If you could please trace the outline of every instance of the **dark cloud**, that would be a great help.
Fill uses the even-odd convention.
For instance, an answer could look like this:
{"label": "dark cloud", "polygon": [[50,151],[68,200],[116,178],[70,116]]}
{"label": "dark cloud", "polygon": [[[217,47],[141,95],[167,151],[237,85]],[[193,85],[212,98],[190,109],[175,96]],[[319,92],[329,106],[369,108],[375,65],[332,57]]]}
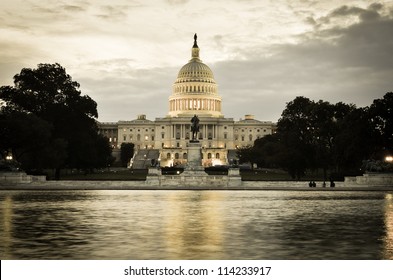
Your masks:
{"label": "dark cloud", "polygon": [[87,10],[85,6],[69,5],[63,5],[62,8],[63,9],[68,12],[74,13],[81,12],[85,12]]}
{"label": "dark cloud", "polygon": [[[100,121],[117,121],[121,115],[126,120],[135,119],[137,114],[145,114],[151,119],[158,117],[164,117],[168,112],[168,99],[171,93],[172,88],[172,84],[175,80],[179,69],[173,67],[168,68],[136,69],[129,66],[135,61],[128,59],[120,58],[113,60],[97,61],[87,65],[95,73],[96,78],[88,77],[81,77],[77,80],[81,85],[81,90],[97,101],[99,117]],[[94,92],[89,90],[94,88]]]}
{"label": "dark cloud", "polygon": [[235,108],[244,105],[244,111],[255,114],[264,120],[269,115],[278,118],[285,106],[285,102],[289,102],[297,96],[302,95],[317,100],[321,99],[331,102],[355,103],[361,106],[371,105],[373,99],[382,97],[386,91],[393,91],[393,52],[393,18],[379,15],[370,20],[365,16],[372,8],[374,12],[383,9],[381,5],[372,5],[366,10],[355,8],[342,7],[329,13],[329,18],[355,14],[359,17],[360,21],[347,27],[333,27],[322,31],[317,30],[302,37],[300,42],[296,44],[283,44],[274,46],[271,50],[272,56],[264,56],[263,50],[255,49],[248,52],[246,61],[226,61],[217,63],[214,67],[214,72],[220,85],[220,92],[225,100],[224,107],[228,106],[230,111],[240,111]]}

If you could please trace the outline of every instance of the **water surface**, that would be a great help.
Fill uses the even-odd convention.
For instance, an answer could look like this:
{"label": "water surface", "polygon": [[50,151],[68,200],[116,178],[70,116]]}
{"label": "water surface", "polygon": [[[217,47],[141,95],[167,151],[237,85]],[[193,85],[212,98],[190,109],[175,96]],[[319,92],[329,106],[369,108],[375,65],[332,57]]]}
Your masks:
{"label": "water surface", "polygon": [[335,192],[255,191],[99,191],[0,191],[0,259],[393,259],[393,194],[378,192]]}

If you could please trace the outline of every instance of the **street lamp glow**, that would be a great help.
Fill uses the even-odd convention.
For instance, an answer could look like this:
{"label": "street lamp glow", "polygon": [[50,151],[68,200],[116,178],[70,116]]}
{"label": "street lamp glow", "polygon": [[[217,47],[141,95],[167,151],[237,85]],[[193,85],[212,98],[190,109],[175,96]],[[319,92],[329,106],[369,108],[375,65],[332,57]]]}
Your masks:
{"label": "street lamp glow", "polygon": [[389,163],[393,162],[393,156],[386,156],[385,159],[386,162],[391,162]]}

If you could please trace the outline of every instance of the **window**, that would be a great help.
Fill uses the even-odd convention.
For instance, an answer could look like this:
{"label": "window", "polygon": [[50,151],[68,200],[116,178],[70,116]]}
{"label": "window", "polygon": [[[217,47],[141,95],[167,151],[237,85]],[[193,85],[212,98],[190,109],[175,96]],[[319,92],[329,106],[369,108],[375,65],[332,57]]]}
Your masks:
{"label": "window", "polygon": [[244,141],[245,137],[243,136],[241,136],[241,141]]}
{"label": "window", "polygon": [[250,133],[249,137],[249,141],[252,141],[253,137]]}
{"label": "window", "polygon": [[216,159],[220,159],[220,154],[218,153],[216,153]]}
{"label": "window", "polygon": [[208,153],[208,159],[211,159],[211,153]]}
{"label": "window", "polygon": [[165,137],[165,133],[161,133],[162,139],[166,138]]}
{"label": "window", "polygon": [[187,153],[183,153],[183,159],[187,159]]}
{"label": "window", "polygon": [[126,141],[126,135],[123,135],[123,141]]}
{"label": "window", "polygon": [[227,139],[227,133],[224,133],[224,139]]}
{"label": "window", "polygon": [[169,153],[167,153],[167,158],[168,160],[171,159],[171,154]]}
{"label": "window", "polygon": [[141,141],[141,135],[139,133],[137,136],[137,141]]}
{"label": "window", "polygon": [[148,135],[145,135],[145,139],[144,137],[145,141],[148,141],[149,138]]}
{"label": "window", "polygon": [[175,153],[175,159],[179,159],[179,153]]}
{"label": "window", "polygon": [[154,136],[152,134],[151,139],[153,142],[154,140]]}

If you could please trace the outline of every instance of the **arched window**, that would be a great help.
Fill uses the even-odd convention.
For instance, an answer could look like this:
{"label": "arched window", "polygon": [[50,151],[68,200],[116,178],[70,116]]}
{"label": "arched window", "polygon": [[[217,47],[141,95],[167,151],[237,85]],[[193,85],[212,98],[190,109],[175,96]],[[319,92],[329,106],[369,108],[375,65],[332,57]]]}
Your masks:
{"label": "arched window", "polygon": [[253,136],[250,134],[249,137],[249,141],[252,141]]}
{"label": "arched window", "polygon": [[137,136],[137,141],[140,141],[141,139],[141,135],[139,133]]}
{"label": "arched window", "polygon": [[175,159],[179,159],[179,153],[175,153]]}
{"label": "arched window", "polygon": [[171,154],[169,153],[167,153],[167,158],[168,160],[171,159]]}
{"label": "arched window", "polygon": [[216,153],[216,159],[220,159],[220,154],[218,153]]}
{"label": "arched window", "polygon": [[187,159],[187,153],[183,153],[183,159]]}
{"label": "arched window", "polygon": [[211,153],[208,153],[208,159],[211,159]]}

